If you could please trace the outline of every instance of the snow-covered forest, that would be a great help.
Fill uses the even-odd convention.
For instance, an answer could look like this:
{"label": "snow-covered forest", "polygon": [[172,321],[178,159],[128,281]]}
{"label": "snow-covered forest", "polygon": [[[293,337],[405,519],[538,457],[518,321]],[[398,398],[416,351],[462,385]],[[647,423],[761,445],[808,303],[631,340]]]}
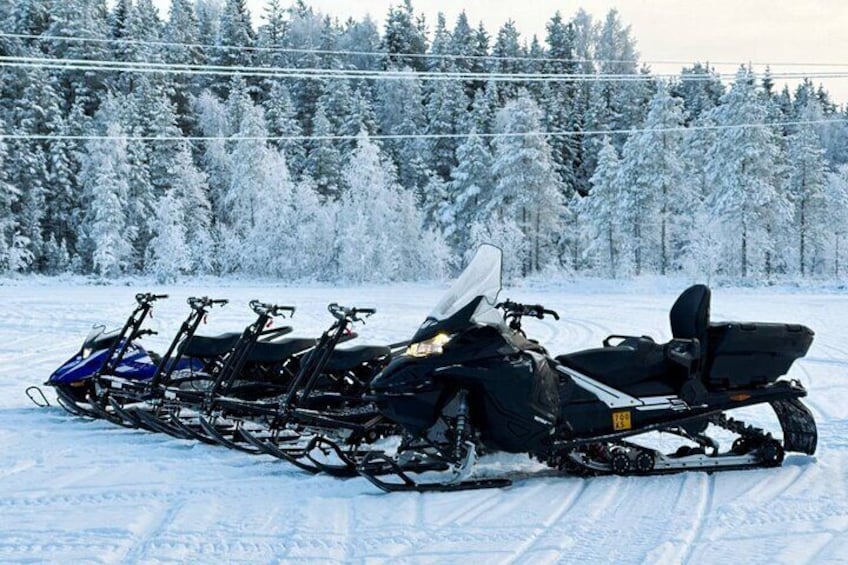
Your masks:
{"label": "snow-covered forest", "polygon": [[466,19],[425,21],[408,1],[397,3],[381,20],[342,21],[298,1],[269,0],[263,13],[252,19],[243,0],[171,0],[168,14],[159,14],[150,0],[25,0],[0,4],[0,272],[79,273],[107,277],[149,273],[168,280],[184,274],[241,274],[297,279],[387,280],[433,278],[447,273],[482,240],[502,245],[511,277],[560,270],[609,277],[676,273],[756,282],[782,277],[834,278],[840,275],[840,245],[848,247],[848,113],[810,80],[793,89],[776,87],[774,77],[745,66],[726,79],[704,62],[681,69],[677,77],[658,76],[639,60],[636,39],[618,14],[551,14],[545,37],[522,37],[512,21],[493,31]]}

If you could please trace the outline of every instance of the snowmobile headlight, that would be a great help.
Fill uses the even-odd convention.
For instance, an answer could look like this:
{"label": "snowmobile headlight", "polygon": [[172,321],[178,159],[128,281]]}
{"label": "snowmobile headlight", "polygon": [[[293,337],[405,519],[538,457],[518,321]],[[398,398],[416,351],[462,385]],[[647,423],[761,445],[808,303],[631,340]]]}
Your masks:
{"label": "snowmobile headlight", "polygon": [[92,348],[84,347],[81,352],[81,357],[82,359],[86,359],[90,356],[92,352]]}
{"label": "snowmobile headlight", "polygon": [[445,333],[440,333],[433,337],[425,341],[414,343],[409,345],[406,351],[406,355],[413,357],[426,357],[432,355],[438,355],[443,353],[443,346],[451,340],[452,336]]}

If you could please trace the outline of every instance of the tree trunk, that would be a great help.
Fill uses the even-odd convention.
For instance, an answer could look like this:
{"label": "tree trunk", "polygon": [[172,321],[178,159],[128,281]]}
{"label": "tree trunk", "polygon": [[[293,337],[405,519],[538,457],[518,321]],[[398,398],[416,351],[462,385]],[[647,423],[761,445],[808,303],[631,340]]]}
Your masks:
{"label": "tree trunk", "polygon": [[536,272],[540,271],[540,258],[539,260],[540,252],[540,212],[537,208],[536,213],[535,240],[535,263],[534,267]]}
{"label": "tree trunk", "polygon": [[642,261],[641,252],[641,227],[640,223],[638,219],[634,220],[634,224],[635,264],[635,273],[637,276],[641,274],[641,259]]}
{"label": "tree trunk", "polygon": [[747,223],[744,217],[742,223],[742,228],[741,267],[742,279],[747,278],[747,235]]}
{"label": "tree trunk", "polygon": [[667,270],[667,247],[666,243],[667,233],[667,186],[663,183],[662,192],[661,225],[661,262],[660,269],[662,275],[665,275]]}

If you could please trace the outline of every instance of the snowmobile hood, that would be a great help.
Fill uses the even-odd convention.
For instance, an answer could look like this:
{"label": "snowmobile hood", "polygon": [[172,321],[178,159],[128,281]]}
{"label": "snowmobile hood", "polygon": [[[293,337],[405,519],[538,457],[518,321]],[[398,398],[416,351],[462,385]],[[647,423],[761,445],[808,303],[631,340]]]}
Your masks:
{"label": "snowmobile hood", "polygon": [[484,244],[477,251],[474,257],[431,312],[412,338],[413,343],[429,339],[440,333],[450,334],[472,325],[487,325],[506,328],[502,317],[496,309],[497,299],[502,287],[502,251],[493,245]]}

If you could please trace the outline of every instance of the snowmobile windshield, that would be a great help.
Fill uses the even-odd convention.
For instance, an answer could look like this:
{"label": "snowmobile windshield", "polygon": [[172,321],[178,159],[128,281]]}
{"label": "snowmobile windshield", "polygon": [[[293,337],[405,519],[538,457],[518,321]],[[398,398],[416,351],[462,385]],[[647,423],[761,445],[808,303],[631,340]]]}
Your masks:
{"label": "snowmobile windshield", "polygon": [[452,333],[469,325],[478,324],[497,326],[504,326],[503,319],[495,307],[502,285],[502,251],[495,246],[486,244],[480,247],[472,260],[442,298],[413,337],[413,342],[429,338],[440,332]]}
{"label": "snowmobile windshield", "polygon": [[84,340],[82,350],[85,357],[93,351],[109,348],[113,341],[118,338],[120,331],[116,329],[111,331],[107,332],[105,326],[101,325],[94,325]]}

